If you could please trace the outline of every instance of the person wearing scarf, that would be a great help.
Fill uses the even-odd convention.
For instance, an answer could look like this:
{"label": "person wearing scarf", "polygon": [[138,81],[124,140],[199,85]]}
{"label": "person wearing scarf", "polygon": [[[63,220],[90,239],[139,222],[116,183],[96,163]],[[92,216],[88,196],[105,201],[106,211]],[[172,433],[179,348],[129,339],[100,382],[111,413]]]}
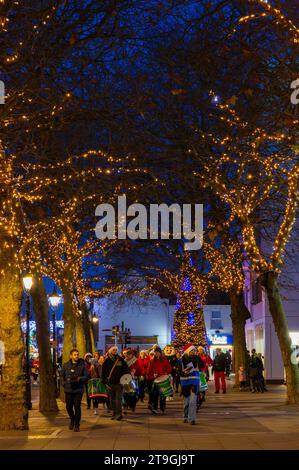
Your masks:
{"label": "person wearing scarf", "polygon": [[125,374],[129,373],[129,369],[125,361],[118,353],[118,346],[112,346],[108,351],[107,356],[103,364],[102,369],[102,381],[106,386],[109,392],[111,399],[111,406],[113,414],[111,419],[120,420],[123,418],[122,413],[122,386],[120,382],[121,377]]}

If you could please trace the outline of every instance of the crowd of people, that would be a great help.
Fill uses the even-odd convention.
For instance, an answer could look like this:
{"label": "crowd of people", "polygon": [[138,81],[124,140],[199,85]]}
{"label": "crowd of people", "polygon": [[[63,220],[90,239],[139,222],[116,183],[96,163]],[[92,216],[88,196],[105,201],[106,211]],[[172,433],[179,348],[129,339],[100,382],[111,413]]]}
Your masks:
{"label": "crowd of people", "polygon": [[[220,348],[216,349],[216,354],[213,361],[206,349],[200,345],[197,349],[193,344],[186,344],[180,352],[170,345],[166,346],[163,351],[157,344],[148,349],[138,352],[130,348],[126,348],[120,353],[116,345],[110,347],[105,355],[86,353],[83,360],[79,358],[79,353],[77,349],[72,349],[70,353],[70,360],[61,367],[61,383],[64,388],[66,408],[70,419],[69,428],[79,432],[80,426],[82,397],[85,390],[87,401],[87,409],[93,407],[94,415],[98,414],[99,404],[110,415],[112,420],[121,420],[129,410],[134,413],[138,402],[143,402],[147,399],[148,410],[154,415],[165,413],[167,401],[173,400],[174,393],[179,393],[183,401],[183,421],[194,425],[196,421],[196,414],[205,399],[205,395],[208,385],[210,370],[214,376],[215,386],[215,393],[227,393],[226,380],[229,376],[231,368],[231,355],[223,352]],[[265,390],[265,383],[261,380],[259,356],[254,351],[247,366],[248,370],[244,367],[239,369],[240,390],[243,390],[249,377],[249,386],[252,391],[262,391],[261,387]],[[253,375],[253,370],[257,368],[257,375]]]}
{"label": "crowd of people", "polygon": [[238,373],[239,375],[240,391],[248,391],[248,390],[252,393],[258,392],[263,393],[267,391],[265,384],[264,375],[264,371],[263,358],[261,353],[257,353],[255,349],[252,349],[251,356],[248,350],[247,353],[246,366],[240,366]]}

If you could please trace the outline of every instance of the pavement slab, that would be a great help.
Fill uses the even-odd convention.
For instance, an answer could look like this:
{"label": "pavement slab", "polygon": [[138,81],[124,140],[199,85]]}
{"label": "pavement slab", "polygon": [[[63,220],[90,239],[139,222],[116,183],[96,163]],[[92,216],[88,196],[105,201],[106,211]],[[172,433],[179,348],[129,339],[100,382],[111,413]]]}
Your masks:
{"label": "pavement slab", "polygon": [[109,413],[100,409],[100,415],[95,416],[92,410],[87,410],[84,403],[82,407],[82,419],[79,434],[68,429],[69,420],[63,403],[59,402],[60,411],[56,414],[46,415],[39,412],[36,398],[29,414],[30,431],[18,431],[0,432],[0,450],[127,450],[273,450],[299,450],[299,406],[285,406],[285,386],[269,386],[269,392],[262,394],[234,391],[229,383],[227,395],[213,395],[214,388],[211,381],[206,401],[198,411],[196,426],[183,423],[182,400],[176,393],[173,401],[168,401],[165,414],[151,415],[146,403],[138,403],[135,413],[128,412],[122,421],[111,421]]}

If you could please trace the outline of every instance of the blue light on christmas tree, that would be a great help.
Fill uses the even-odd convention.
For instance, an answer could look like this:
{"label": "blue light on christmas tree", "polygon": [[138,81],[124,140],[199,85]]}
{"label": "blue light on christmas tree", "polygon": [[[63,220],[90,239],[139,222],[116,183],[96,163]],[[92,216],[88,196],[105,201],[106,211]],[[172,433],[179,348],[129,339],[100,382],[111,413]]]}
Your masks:
{"label": "blue light on christmas tree", "polygon": [[191,292],[192,288],[192,286],[189,278],[187,277],[186,276],[183,282],[182,290],[185,292]]}
{"label": "blue light on christmas tree", "polygon": [[191,313],[188,313],[187,325],[190,326],[194,325],[195,323],[195,316],[193,312],[189,312]]}

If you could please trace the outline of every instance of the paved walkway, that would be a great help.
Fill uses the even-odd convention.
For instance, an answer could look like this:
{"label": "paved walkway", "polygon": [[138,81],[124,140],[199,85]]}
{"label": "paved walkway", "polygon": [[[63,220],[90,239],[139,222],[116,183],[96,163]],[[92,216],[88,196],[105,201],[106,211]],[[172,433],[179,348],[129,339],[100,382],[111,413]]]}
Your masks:
{"label": "paved walkway", "polygon": [[212,382],[205,402],[199,412],[197,426],[184,424],[182,418],[182,400],[176,395],[174,401],[168,402],[165,415],[153,416],[147,409],[146,404],[138,403],[136,413],[128,413],[122,422],[111,421],[109,415],[101,410],[99,416],[93,416],[93,410],[86,410],[84,404],[80,434],[68,430],[69,420],[63,406],[60,402],[60,412],[54,416],[45,416],[38,412],[36,401],[30,415],[30,431],[0,432],[0,449],[27,449],[60,450],[64,449],[105,450],[202,450],[235,450],[239,449],[258,450],[299,450],[299,406],[285,406],[285,386],[269,386],[269,392],[262,394],[240,393],[229,388],[227,395],[214,395],[214,388]]}

